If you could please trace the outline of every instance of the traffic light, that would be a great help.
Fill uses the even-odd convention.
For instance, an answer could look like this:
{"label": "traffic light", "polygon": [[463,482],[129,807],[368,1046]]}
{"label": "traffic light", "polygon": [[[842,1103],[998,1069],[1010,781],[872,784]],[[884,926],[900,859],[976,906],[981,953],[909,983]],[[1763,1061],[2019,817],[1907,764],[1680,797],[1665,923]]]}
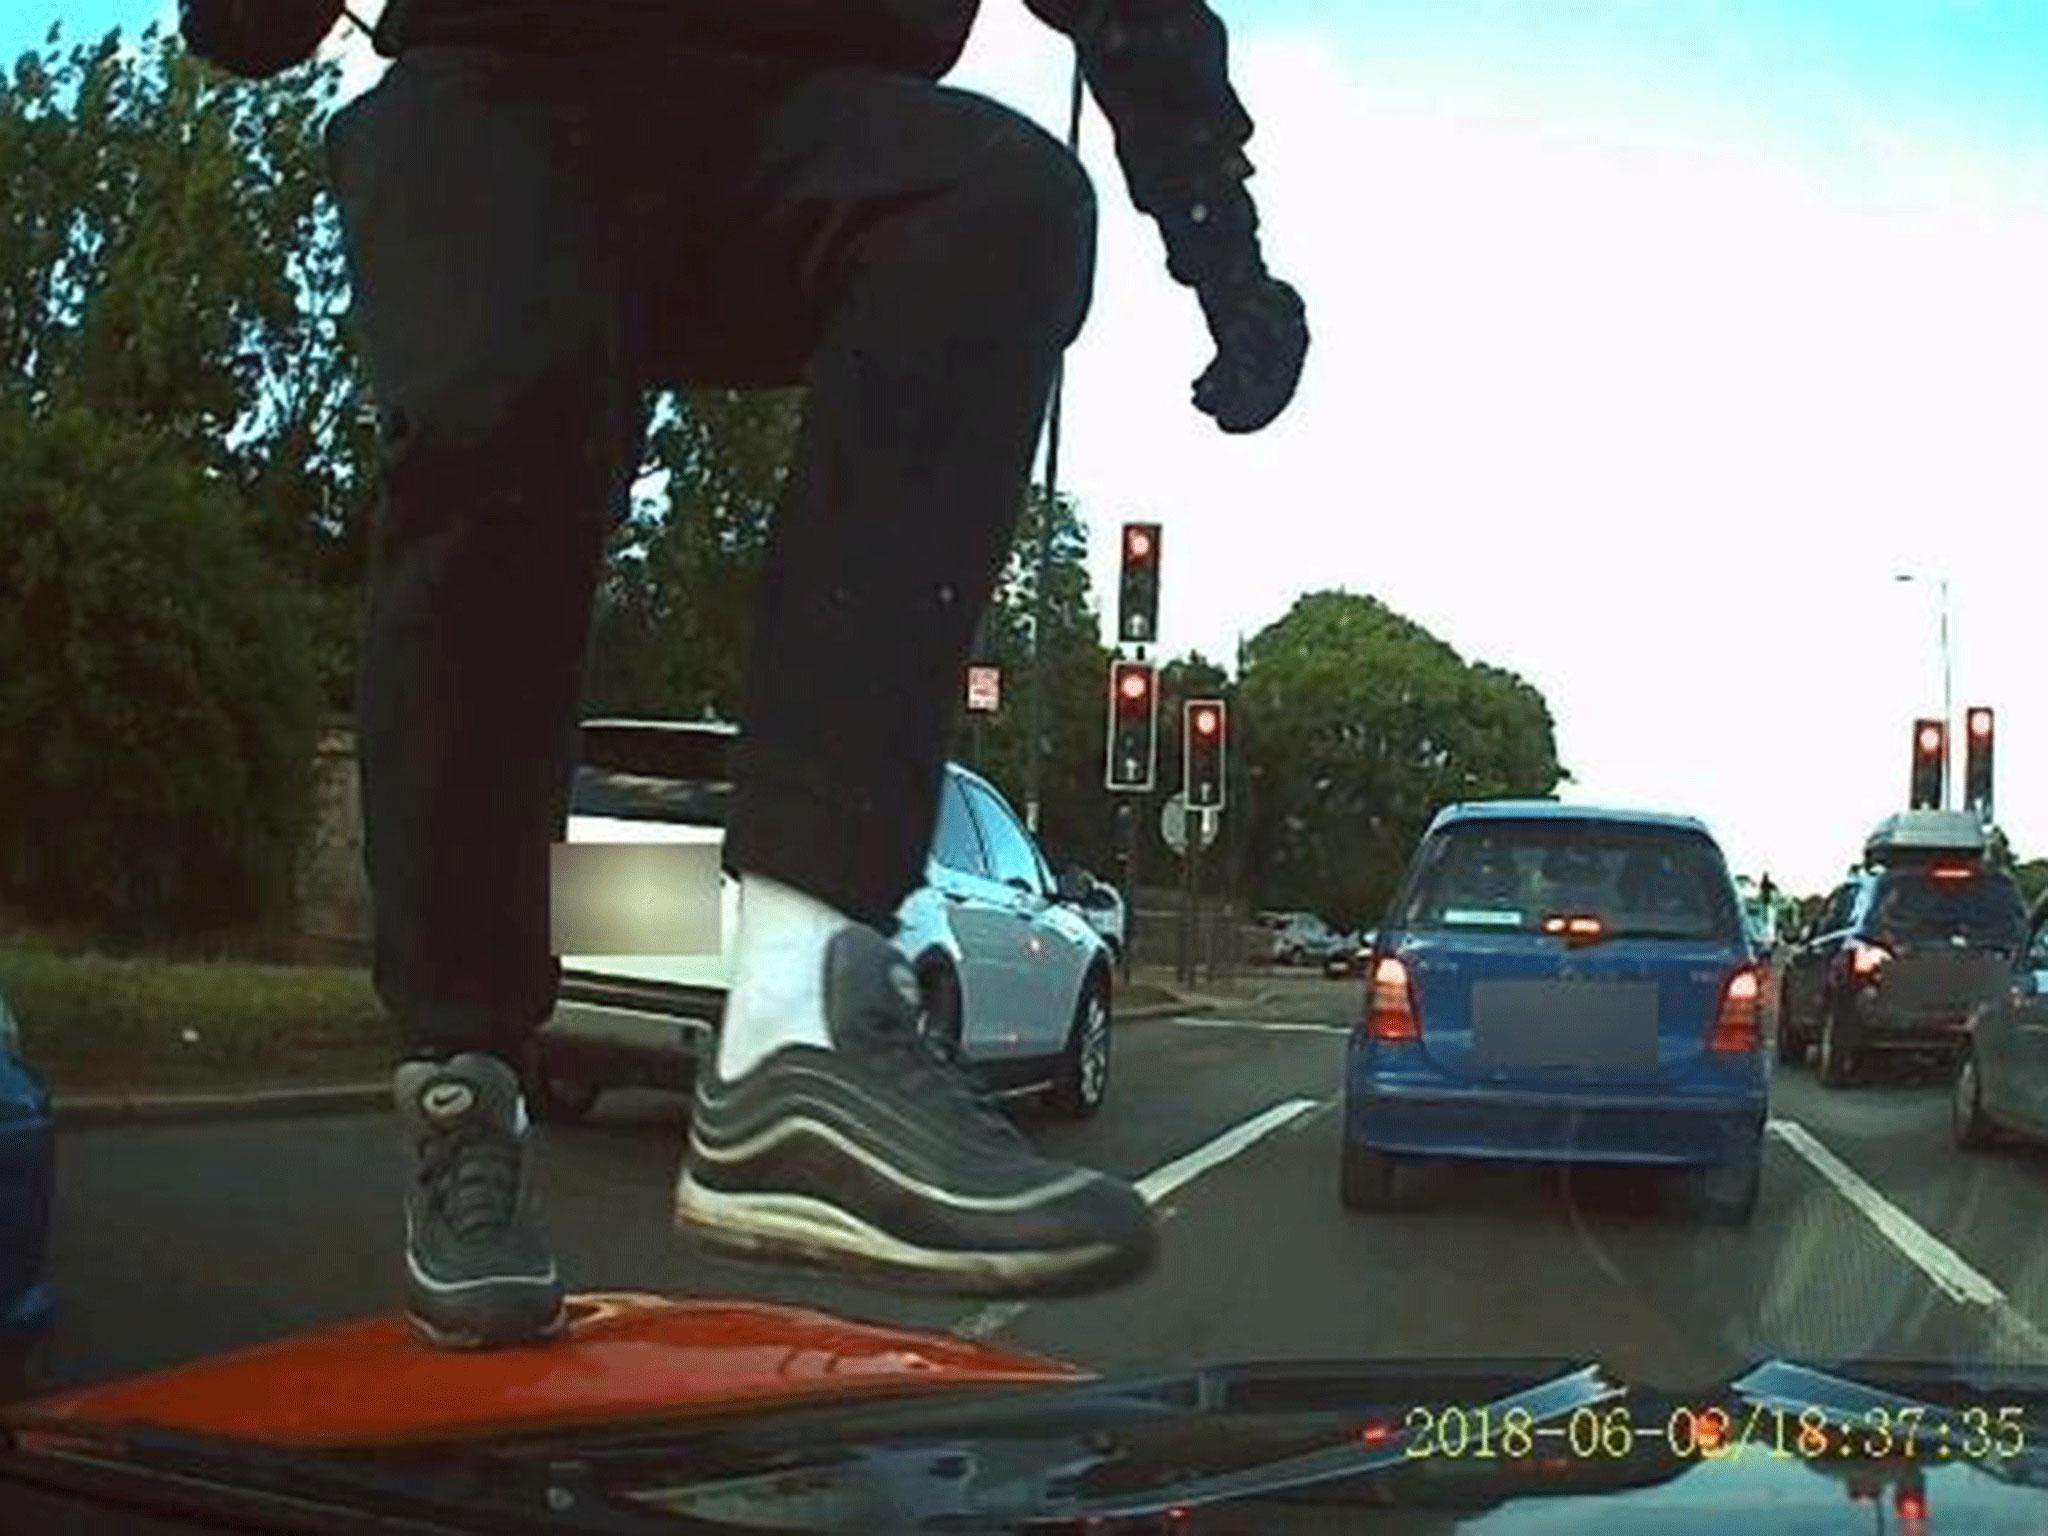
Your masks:
{"label": "traffic light", "polygon": [[1216,699],[1188,700],[1184,713],[1183,745],[1185,802],[1191,810],[1221,810],[1225,803],[1227,709],[1224,701]]}
{"label": "traffic light", "polygon": [[1141,645],[1155,643],[1157,634],[1160,582],[1160,523],[1125,523],[1122,533],[1118,642]]}
{"label": "traffic light", "polygon": [[1910,805],[1911,809],[1941,809],[1943,805],[1947,756],[1947,734],[1945,724],[1939,720],[1919,719],[1914,726]]}
{"label": "traffic light", "polygon": [[1988,822],[1992,814],[1994,712],[1990,707],[1976,706],[1966,712],[1965,807],[1979,813]]}
{"label": "traffic light", "polygon": [[1153,663],[1118,659],[1111,664],[1106,741],[1106,786],[1110,791],[1149,792],[1154,788],[1157,728],[1157,676]]}

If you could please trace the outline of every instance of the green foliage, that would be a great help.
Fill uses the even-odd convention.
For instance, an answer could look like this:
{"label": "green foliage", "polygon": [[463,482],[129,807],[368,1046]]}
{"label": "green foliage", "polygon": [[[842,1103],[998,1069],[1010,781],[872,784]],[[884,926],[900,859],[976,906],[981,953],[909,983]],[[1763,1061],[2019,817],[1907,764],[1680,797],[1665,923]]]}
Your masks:
{"label": "green foliage", "polygon": [[2017,883],[2030,909],[2038,901],[2048,894],[2048,858],[2035,858],[2018,863],[2013,871]]}
{"label": "green foliage", "polygon": [[753,393],[705,390],[668,400],[650,435],[648,469],[631,514],[614,535],[599,599],[589,698],[593,711],[677,718],[739,718],[755,584],[801,419],[801,392]]}
{"label": "green foliage", "polygon": [[1250,641],[1240,682],[1236,724],[1249,782],[1245,854],[1263,905],[1317,909],[1348,927],[1376,922],[1423,828],[1438,809],[1454,800],[1550,793],[1560,781],[1552,722],[1542,695],[1515,674],[1487,664],[1465,662],[1453,649],[1372,598],[1340,591],[1304,595],[1286,616]]}
{"label": "green foliage", "polygon": [[130,40],[113,33],[89,45],[67,46],[56,33],[0,83],[0,333],[0,388],[39,414],[74,405],[153,429],[169,450],[211,471],[246,500],[260,546],[288,576],[320,589],[320,689],[330,708],[347,706],[354,667],[354,601],[367,553],[367,489],[372,439],[363,418],[367,390],[344,333],[346,286],[338,221],[324,188],[322,132],[338,77],[330,64],[302,68],[255,87],[197,64],[153,27]]}
{"label": "green foliage", "polygon": [[1076,501],[1063,494],[1052,507],[1042,487],[1032,487],[993,601],[984,623],[978,658],[1003,668],[1002,711],[979,725],[963,716],[953,754],[990,778],[1022,813],[1026,809],[1033,653],[1032,636],[1042,520],[1050,516],[1051,539],[1047,567],[1045,656],[1047,691],[1044,712],[1046,755],[1041,767],[1040,836],[1055,867],[1079,863],[1106,874],[1111,869],[1112,805],[1102,783],[1109,651],[1102,646],[1086,562],[1087,531]]}
{"label": "green foliage", "polygon": [[243,504],[229,485],[193,466],[157,433],[72,403],[35,417],[16,402],[0,404],[0,655],[21,660],[0,670],[0,894],[18,909],[59,920],[88,922],[118,939],[246,924],[288,914],[293,874],[309,816],[310,775],[319,711],[304,602],[258,552]]}

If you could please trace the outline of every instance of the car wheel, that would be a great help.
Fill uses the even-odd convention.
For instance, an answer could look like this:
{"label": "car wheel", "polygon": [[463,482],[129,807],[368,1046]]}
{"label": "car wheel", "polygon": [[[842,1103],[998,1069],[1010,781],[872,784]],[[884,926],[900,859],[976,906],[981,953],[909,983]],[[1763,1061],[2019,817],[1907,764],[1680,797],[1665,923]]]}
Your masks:
{"label": "car wheel", "polygon": [[1085,1119],[1096,1114],[1105,1099],[1111,1060],[1111,1012],[1107,989],[1100,981],[1091,979],[1084,987],[1061,1059],[1052,1097],[1053,1108],[1064,1118]]}
{"label": "car wheel", "polygon": [[544,1051],[536,1047],[533,1051],[522,1088],[529,1113],[539,1123],[564,1124],[582,1120],[592,1111],[603,1090],[601,1085],[593,1081],[564,1076],[551,1069]]}
{"label": "car wheel", "polygon": [[934,964],[919,977],[920,1006],[918,1018],[919,1032],[936,1053],[948,1060],[956,1060],[960,1055],[963,1041],[961,994],[957,978],[948,966]]}
{"label": "car wheel", "polygon": [[1966,1047],[1958,1055],[1951,1094],[1953,1143],[1958,1149],[1972,1151],[1987,1149],[1994,1139],[1993,1129],[1983,1109],[1981,1077],[1975,1064],[1973,1051]]}
{"label": "car wheel", "polygon": [[1388,1210],[1395,1204],[1397,1165],[1392,1157],[1363,1144],[1346,1141],[1341,1151],[1340,1196],[1344,1208],[1354,1211]]}
{"label": "car wheel", "polygon": [[1777,1059],[1782,1065],[1799,1066],[1804,1064],[1807,1056],[1807,1042],[1797,1027],[1789,999],[1781,983],[1779,1013],[1777,1023]]}
{"label": "car wheel", "polygon": [[1761,1176],[1761,1149],[1759,1145],[1750,1149],[1733,1162],[1713,1165],[1695,1170],[1692,1175],[1692,1194],[1694,1207],[1701,1219],[1711,1224],[1725,1226],[1742,1226],[1748,1224],[1758,1200]]}
{"label": "car wheel", "polygon": [[1845,1038],[1834,1005],[1823,1004],[1816,1075],[1823,1085],[1832,1088],[1846,1086],[1853,1080],[1856,1065],[1851,1048]]}

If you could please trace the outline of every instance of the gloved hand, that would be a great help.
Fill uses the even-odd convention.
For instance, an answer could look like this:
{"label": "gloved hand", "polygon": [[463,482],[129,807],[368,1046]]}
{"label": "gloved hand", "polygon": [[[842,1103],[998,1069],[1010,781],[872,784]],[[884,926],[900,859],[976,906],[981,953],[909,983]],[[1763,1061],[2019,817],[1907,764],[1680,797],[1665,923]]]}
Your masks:
{"label": "gloved hand", "polygon": [[1193,403],[1229,434],[1257,432],[1277,417],[1295,394],[1309,341],[1303,302],[1292,286],[1255,267],[1236,277],[1207,283],[1196,290],[1218,354],[1193,385]]}
{"label": "gloved hand", "polygon": [[240,78],[263,80],[311,57],[317,47],[342,14],[343,0],[179,0],[182,34],[190,51]]}

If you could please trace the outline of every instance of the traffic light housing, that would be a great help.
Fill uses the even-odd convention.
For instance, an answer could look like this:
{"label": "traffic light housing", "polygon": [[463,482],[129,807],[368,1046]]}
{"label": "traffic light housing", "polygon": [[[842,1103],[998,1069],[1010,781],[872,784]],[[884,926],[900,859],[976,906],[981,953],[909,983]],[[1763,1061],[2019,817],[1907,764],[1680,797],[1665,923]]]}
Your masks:
{"label": "traffic light housing", "polygon": [[1990,821],[1992,814],[1993,760],[1995,723],[1994,712],[1990,707],[1976,706],[1966,711],[1965,808],[1978,812],[1984,820]]}
{"label": "traffic light housing", "polygon": [[1122,531],[1119,600],[1118,641],[1124,644],[1146,645],[1156,643],[1160,588],[1160,523],[1124,523]]}
{"label": "traffic light housing", "polygon": [[1183,725],[1184,791],[1189,809],[1219,811],[1225,804],[1227,732],[1227,705],[1221,699],[1199,699],[1186,702]]}
{"label": "traffic light housing", "polygon": [[1111,664],[1106,739],[1106,786],[1110,791],[1149,792],[1155,787],[1158,695],[1156,667],[1150,662],[1117,659]]}
{"label": "traffic light housing", "polygon": [[1943,805],[1947,756],[1947,730],[1943,721],[1923,718],[1915,721],[1910,794],[1910,809],[1941,809]]}

